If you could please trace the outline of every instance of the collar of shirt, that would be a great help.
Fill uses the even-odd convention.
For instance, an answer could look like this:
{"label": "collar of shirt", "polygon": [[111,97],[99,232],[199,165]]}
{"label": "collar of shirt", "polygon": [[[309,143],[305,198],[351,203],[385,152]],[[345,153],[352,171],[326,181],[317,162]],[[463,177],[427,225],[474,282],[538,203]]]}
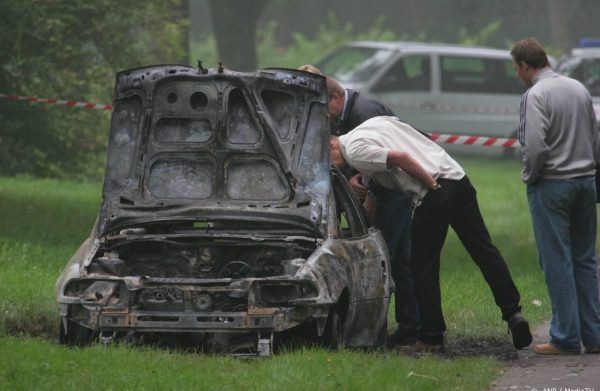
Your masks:
{"label": "collar of shirt", "polygon": [[341,136],[338,138],[340,150],[345,161],[347,165],[351,167],[349,163],[348,164],[348,160],[345,147],[343,143],[343,141],[341,138],[344,136]]}
{"label": "collar of shirt", "polygon": [[535,84],[540,80],[551,76],[555,74],[555,73],[551,68],[547,67],[546,67],[542,69],[534,76],[532,83]]}

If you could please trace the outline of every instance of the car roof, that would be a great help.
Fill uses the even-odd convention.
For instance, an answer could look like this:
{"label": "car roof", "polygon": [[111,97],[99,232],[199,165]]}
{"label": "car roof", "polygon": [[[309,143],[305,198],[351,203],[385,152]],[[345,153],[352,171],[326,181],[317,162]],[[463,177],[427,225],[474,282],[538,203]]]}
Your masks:
{"label": "car roof", "polygon": [[425,52],[429,53],[433,52],[443,54],[458,54],[509,58],[510,54],[508,50],[497,49],[484,47],[466,46],[451,44],[414,42],[406,41],[356,41],[348,44],[345,46],[393,50],[404,52]]}

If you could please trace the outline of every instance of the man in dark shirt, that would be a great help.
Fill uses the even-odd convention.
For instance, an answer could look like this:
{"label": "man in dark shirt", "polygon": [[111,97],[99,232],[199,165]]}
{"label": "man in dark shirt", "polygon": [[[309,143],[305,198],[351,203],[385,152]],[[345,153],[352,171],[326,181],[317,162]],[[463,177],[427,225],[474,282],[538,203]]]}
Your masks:
{"label": "man in dark shirt", "polygon": [[333,125],[332,130],[334,135],[341,135],[347,133],[368,119],[378,116],[396,116],[387,106],[380,102],[362,95],[358,92],[350,89],[345,89],[333,78],[327,76],[327,87],[329,99],[328,106],[331,121]]}

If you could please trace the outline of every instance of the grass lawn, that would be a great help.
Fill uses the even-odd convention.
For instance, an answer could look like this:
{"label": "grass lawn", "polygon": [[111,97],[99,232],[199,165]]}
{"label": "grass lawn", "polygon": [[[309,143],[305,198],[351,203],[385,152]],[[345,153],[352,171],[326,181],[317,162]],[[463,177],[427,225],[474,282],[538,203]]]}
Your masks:
{"label": "grass lawn", "polygon": [[[65,263],[88,235],[98,212],[101,196],[101,184],[71,182],[23,177],[11,178],[0,177],[0,389],[245,389],[332,389],[485,390],[504,364],[491,357],[441,358],[432,357],[414,358],[391,353],[346,352],[334,353],[315,348],[286,352],[267,359],[247,362],[227,357],[212,357],[157,349],[95,346],[83,349],[66,348],[58,345],[52,337],[57,331],[58,318],[54,295],[54,284]],[[472,159],[460,159],[477,190],[481,209],[493,239],[505,257],[522,297],[523,312],[534,326],[549,317],[550,309],[545,286],[537,260],[524,188],[519,178],[519,162]],[[449,346],[468,340],[487,339],[510,344],[506,326],[480,273],[452,231],[443,252],[441,277],[444,312],[448,329],[447,337]],[[390,316],[390,329],[394,326]]]}

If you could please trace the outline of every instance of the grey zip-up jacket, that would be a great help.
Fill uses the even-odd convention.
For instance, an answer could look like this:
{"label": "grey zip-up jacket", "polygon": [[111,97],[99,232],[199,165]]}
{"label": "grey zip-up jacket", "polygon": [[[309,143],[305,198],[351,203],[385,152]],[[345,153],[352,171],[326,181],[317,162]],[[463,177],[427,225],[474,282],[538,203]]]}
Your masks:
{"label": "grey zip-up jacket", "polygon": [[523,168],[521,178],[526,184],[533,184],[538,178],[555,179],[566,179],[595,174],[595,163],[600,161],[600,141],[591,96],[584,86],[576,80],[557,74],[549,68],[543,68],[533,80],[533,86],[524,93],[521,102],[521,113],[519,133],[519,141],[522,146],[522,154]]}

